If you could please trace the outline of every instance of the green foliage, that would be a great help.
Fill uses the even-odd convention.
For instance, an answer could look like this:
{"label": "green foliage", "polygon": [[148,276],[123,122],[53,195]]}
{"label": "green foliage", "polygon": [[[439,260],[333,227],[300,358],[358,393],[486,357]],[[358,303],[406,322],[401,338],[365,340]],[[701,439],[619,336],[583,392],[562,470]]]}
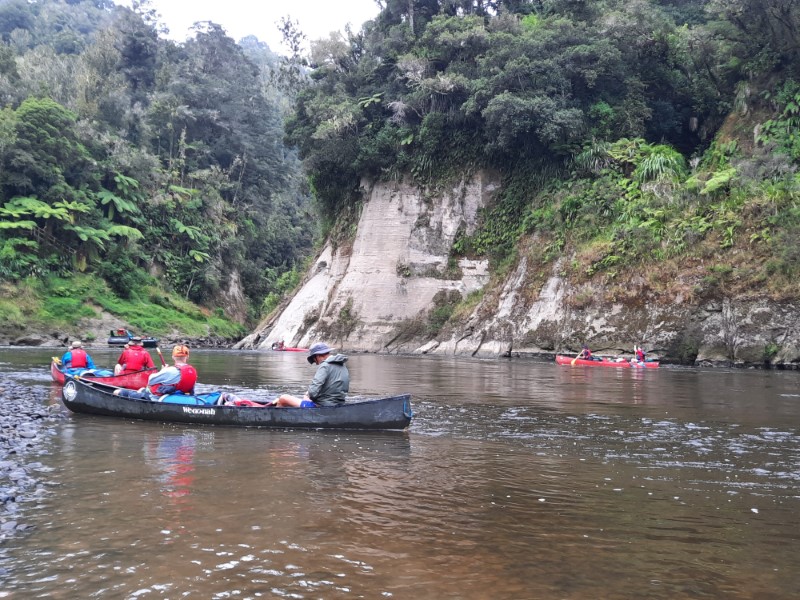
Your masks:
{"label": "green foliage", "polygon": [[[318,201],[330,215],[339,212],[344,204],[358,201],[352,191],[360,175],[389,179],[410,174],[422,184],[442,184],[460,169],[489,166],[507,171],[511,164],[557,164],[592,142],[626,136],[629,148],[618,142],[604,156],[628,177],[638,165],[637,182],[676,182],[687,175],[683,157],[701,144],[699,133],[690,127],[690,118],[716,119],[728,108],[719,100],[727,83],[725,62],[719,57],[725,42],[709,33],[699,44],[695,33],[676,26],[673,18],[695,13],[652,5],[645,13],[629,3],[616,1],[580,11],[571,3],[550,3],[539,11],[528,3],[504,2],[496,14],[475,8],[483,3],[461,3],[456,11],[447,3],[386,5],[368,36],[350,39],[349,61],[318,66],[307,89],[298,98],[296,113],[288,123],[288,139],[297,145],[309,169]],[[650,154],[640,155],[636,148],[644,143]]]}
{"label": "green foliage", "polygon": [[450,320],[458,320],[467,318],[483,299],[485,293],[483,288],[470,293],[454,307],[452,314],[450,316]]}
{"label": "green foliage", "polygon": [[588,108],[588,116],[592,125],[592,137],[596,139],[613,139],[613,133],[614,123],[618,120],[617,111],[609,104],[605,100],[600,100]]}
{"label": "green foliage", "polygon": [[765,361],[771,361],[778,353],[780,349],[779,345],[773,342],[770,342],[765,345],[763,357]]}
{"label": "green foliage", "polygon": [[[35,241],[22,238],[13,237],[9,237],[5,239],[0,239],[0,276],[6,280],[14,280],[21,279],[34,273],[39,263],[36,254],[38,246]],[[3,229],[1,221],[0,223],[0,230]]]}
{"label": "green foliage", "polygon": [[261,309],[261,315],[264,316],[268,315],[278,306],[281,301],[287,294],[295,289],[300,282],[302,274],[299,269],[293,269],[280,274],[274,271],[266,276],[268,279],[273,281],[271,286],[273,291],[268,294],[264,300]]}
{"label": "green foliage", "polygon": [[0,297],[0,323],[6,324],[4,328],[21,330],[25,328],[28,322],[27,317],[17,302],[12,299],[5,299]]}
{"label": "green foliage", "polygon": [[129,255],[119,247],[115,247],[98,266],[97,273],[103,278],[114,293],[122,299],[130,299],[136,290],[141,290],[150,282],[144,272],[138,268]]}
{"label": "green foliage", "polygon": [[[165,294],[155,288],[137,287],[133,290],[129,299],[121,299],[100,279],[94,276],[79,275],[66,278],[48,277],[21,281],[16,288],[16,296],[8,297],[6,290],[0,290],[0,317],[7,314],[12,321],[23,317],[29,326],[67,328],[74,327],[80,319],[98,317],[98,309],[103,309],[122,321],[129,323],[136,330],[155,335],[167,334],[177,330],[188,336],[204,336],[213,335],[231,339],[239,337],[245,332],[241,326],[217,315],[209,315],[197,306],[171,294]],[[19,308],[15,311],[8,305],[11,299]],[[159,303],[153,302],[153,298],[159,298]]]}
{"label": "green foliage", "polygon": [[726,286],[735,271],[730,265],[712,265],[708,270],[708,275],[704,276],[703,283],[707,293],[713,293],[724,294]]}
{"label": "green foliage", "polygon": [[705,183],[700,193],[704,195],[713,195],[723,190],[726,190],[735,179],[737,175],[737,168],[731,167],[713,174]]}
{"label": "green foliage", "polygon": [[454,290],[448,292],[443,290],[435,295],[433,299],[433,307],[429,312],[425,321],[424,335],[429,339],[434,339],[439,333],[452,316],[462,300],[461,294]]}
{"label": "green foliage", "polygon": [[673,148],[665,145],[657,145],[649,148],[637,165],[633,173],[633,178],[640,182],[669,180],[678,181],[686,175],[687,168],[685,158]]}
{"label": "green foliage", "polygon": [[736,59],[742,71],[750,75],[759,75],[769,72],[778,65],[796,65],[800,55],[800,32],[796,26],[800,19],[800,6],[795,2],[787,2],[783,0],[712,0],[708,5],[709,13],[720,21],[714,25],[722,29],[729,42],[730,51]]}
{"label": "green foliage", "polygon": [[[409,176],[436,189],[483,167],[498,169],[504,176],[503,193],[483,213],[476,233],[457,237],[456,252],[491,256],[494,266],[511,264],[523,234],[541,235],[545,249],[540,256],[554,258],[568,247],[592,253],[582,271],[610,275],[649,258],[676,256],[711,236],[724,249],[746,240],[771,255],[768,264],[777,273],[795,273],[794,258],[779,249],[795,242],[791,206],[796,203],[788,174],[776,171],[770,184],[753,183],[736,142],[708,142],[729,108],[742,77],[797,65],[797,3],[747,0],[667,3],[586,2],[387,2],[368,29],[316,43],[312,64],[301,56],[302,35],[289,20],[282,25],[294,55],[283,62],[254,38],[238,46],[217,24],[200,24],[182,45],[161,38],[154,12],[144,3],[113,11],[103,2],[42,0],[32,3],[13,0],[0,7],[0,105],[0,275],[9,279],[86,271],[104,278],[131,302],[143,286],[144,270],[159,274],[159,283],[179,300],[214,305],[234,275],[239,275],[252,306],[269,312],[296,283],[303,261],[319,232],[347,238],[359,212],[361,177],[390,180]],[[790,81],[765,98],[777,112],[762,128],[761,142],[798,162],[798,85]],[[745,212],[764,212],[756,227]],[[302,178],[297,154],[304,159],[309,180]],[[691,174],[684,157],[701,159]],[[757,206],[743,195],[764,199]]]}
{"label": "green foliage", "polygon": [[138,212],[138,207],[132,202],[124,199],[105,189],[102,189],[97,195],[101,205],[108,206],[108,219],[113,221],[116,214],[131,213]]}
{"label": "green foliage", "polygon": [[[123,295],[130,294],[143,267],[163,274],[160,284],[190,299],[214,305],[232,276],[240,276],[251,304],[259,306],[270,287],[262,275],[268,270],[285,271],[302,262],[311,247],[317,230],[297,157],[282,144],[282,121],[294,90],[279,89],[273,75],[279,59],[255,39],[239,47],[219,26],[208,24],[197,27],[193,37],[180,45],[162,38],[155,13],[144,3],[136,3],[133,10],[90,1],[38,0],[34,3],[15,2],[0,9],[0,33],[11,45],[0,45],[0,207],[0,246],[3,250],[2,274],[14,280],[27,275],[86,271],[109,278]],[[381,95],[365,94],[361,110],[375,110]],[[112,253],[132,274],[109,268]]]}
{"label": "green foliage", "polygon": [[763,124],[759,138],[761,142],[775,144],[779,152],[786,153],[794,163],[800,162],[800,83],[790,79],[782,85],[772,101],[778,106],[779,114],[777,118],[768,120]]}
{"label": "green foliage", "polygon": [[770,223],[774,228],[779,222],[781,226],[768,241],[773,256],[764,267],[768,276],[787,282],[796,281],[800,276],[800,207],[793,203],[786,206],[779,208],[775,216],[770,219]]}
{"label": "green foliage", "polygon": [[740,155],[739,143],[735,140],[731,140],[727,142],[721,142],[715,139],[703,154],[699,166],[699,172],[711,172],[729,167],[732,160]]}
{"label": "green foliage", "polygon": [[331,333],[334,339],[345,339],[353,332],[360,322],[358,315],[353,308],[353,297],[348,297],[346,303],[340,310],[331,328]]}
{"label": "green foliage", "polygon": [[541,26],[542,20],[537,14],[531,13],[522,18],[520,22],[524,28],[534,30]]}
{"label": "green foliage", "polygon": [[81,318],[89,318],[98,316],[95,310],[88,306],[84,305],[82,297],[61,297],[55,296],[45,299],[42,309],[41,316],[44,320],[58,322],[66,323],[70,325],[75,325]]}
{"label": "green foliage", "polygon": [[479,256],[490,255],[499,261],[511,252],[521,233],[520,218],[524,205],[519,198],[506,193],[495,206],[482,211],[480,218],[480,226],[472,236],[461,235],[455,239],[452,250],[458,255],[475,255]]}

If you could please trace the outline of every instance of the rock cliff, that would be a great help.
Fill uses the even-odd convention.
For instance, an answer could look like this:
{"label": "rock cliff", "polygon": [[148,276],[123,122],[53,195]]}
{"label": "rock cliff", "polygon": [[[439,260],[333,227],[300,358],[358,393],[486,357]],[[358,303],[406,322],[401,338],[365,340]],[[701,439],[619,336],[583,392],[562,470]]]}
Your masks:
{"label": "rock cliff", "polygon": [[800,329],[797,306],[760,299],[724,299],[691,303],[681,298],[647,297],[636,302],[604,303],[592,302],[593,289],[575,289],[562,276],[558,260],[548,273],[539,273],[524,252],[505,278],[492,277],[487,260],[453,259],[451,250],[460,233],[468,235],[476,228],[480,210],[491,202],[500,185],[497,175],[483,172],[435,194],[406,183],[378,183],[364,188],[364,200],[354,239],[349,243],[324,247],[298,291],[284,307],[236,345],[240,348],[269,348],[278,341],[303,348],[320,339],[350,351],[453,354],[477,356],[542,356],[575,351],[586,341],[597,354],[631,354],[633,344],[643,345],[649,355],[670,362],[707,365],[775,365],[791,368],[800,363]]}

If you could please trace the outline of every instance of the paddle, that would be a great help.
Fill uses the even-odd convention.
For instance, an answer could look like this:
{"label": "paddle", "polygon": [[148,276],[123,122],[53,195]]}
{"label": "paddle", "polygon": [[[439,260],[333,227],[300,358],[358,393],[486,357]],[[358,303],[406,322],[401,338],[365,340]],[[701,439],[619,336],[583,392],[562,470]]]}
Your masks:
{"label": "paddle", "polygon": [[156,349],[162,363],[162,366],[166,366],[166,363],[162,353],[160,349],[161,348],[157,346]]}
{"label": "paddle", "polygon": [[583,350],[572,360],[571,365],[573,365],[574,366],[579,358],[581,358],[582,353],[583,355]]}

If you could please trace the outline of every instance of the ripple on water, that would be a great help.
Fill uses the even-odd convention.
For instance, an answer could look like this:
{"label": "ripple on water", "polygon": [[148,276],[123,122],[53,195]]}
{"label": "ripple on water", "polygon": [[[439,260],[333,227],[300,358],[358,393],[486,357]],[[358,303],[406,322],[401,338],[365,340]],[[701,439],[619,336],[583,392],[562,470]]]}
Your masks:
{"label": "ripple on water", "polygon": [[[790,597],[796,588],[800,442],[796,428],[776,418],[756,426],[727,415],[723,397],[707,403],[703,393],[662,384],[648,398],[646,386],[673,374],[646,373],[642,379],[542,369],[500,360],[454,374],[450,362],[443,371],[460,392],[439,396],[433,388],[414,395],[415,418],[408,434],[391,435],[242,431],[70,418],[46,462],[57,482],[52,503],[35,515],[35,534],[12,549],[2,587],[53,597],[143,597],[255,598],[457,597],[461,599],[564,598],[590,600],[602,589],[606,598],[758,597],[766,589],[776,598]],[[492,374],[505,393],[485,393]],[[504,370],[528,381],[525,393]],[[575,393],[567,400],[557,397],[566,389]]]}

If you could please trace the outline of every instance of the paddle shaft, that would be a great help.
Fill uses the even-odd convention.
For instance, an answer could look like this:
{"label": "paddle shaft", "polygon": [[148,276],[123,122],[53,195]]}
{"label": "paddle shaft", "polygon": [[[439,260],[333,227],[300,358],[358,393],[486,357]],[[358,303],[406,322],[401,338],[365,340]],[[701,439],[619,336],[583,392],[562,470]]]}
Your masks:
{"label": "paddle shaft", "polygon": [[156,349],[162,363],[162,366],[166,366],[166,363],[162,353],[160,349],[160,347],[156,347]]}

